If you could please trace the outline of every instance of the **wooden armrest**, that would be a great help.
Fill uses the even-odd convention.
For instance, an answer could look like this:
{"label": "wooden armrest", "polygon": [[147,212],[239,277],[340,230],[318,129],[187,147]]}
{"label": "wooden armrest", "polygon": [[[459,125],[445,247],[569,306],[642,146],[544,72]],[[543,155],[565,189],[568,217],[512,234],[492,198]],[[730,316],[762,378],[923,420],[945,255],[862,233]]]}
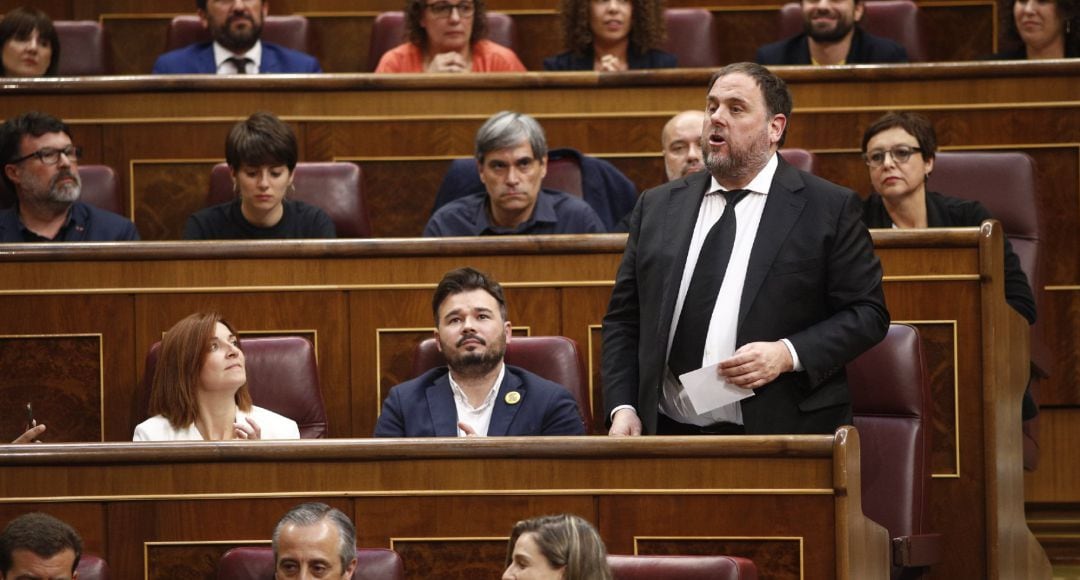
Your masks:
{"label": "wooden armrest", "polygon": [[907,567],[918,567],[929,566],[941,560],[941,541],[942,535],[938,533],[897,537],[893,539],[893,565]]}

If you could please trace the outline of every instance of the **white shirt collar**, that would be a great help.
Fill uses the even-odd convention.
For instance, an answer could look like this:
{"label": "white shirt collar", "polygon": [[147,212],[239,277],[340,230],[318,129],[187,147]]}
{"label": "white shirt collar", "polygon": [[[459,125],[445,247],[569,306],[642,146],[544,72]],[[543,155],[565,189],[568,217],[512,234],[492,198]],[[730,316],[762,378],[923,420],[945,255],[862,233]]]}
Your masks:
{"label": "white shirt collar", "polygon": [[[255,44],[247,53],[237,54],[227,49],[215,41],[213,45],[214,58],[217,71],[217,74],[233,74],[233,67],[231,63],[226,63],[227,59],[235,57],[247,58],[251,60],[253,64],[256,74],[261,68],[261,57],[262,51],[261,40],[257,40]],[[227,68],[223,71],[223,66]]]}
{"label": "white shirt collar", "polygon": [[[744,189],[757,193],[764,194],[768,193],[778,166],[778,155],[774,152],[769,160],[759,173],[752,179]],[[713,176],[708,194],[727,191],[725,187],[721,186],[715,177]]]}

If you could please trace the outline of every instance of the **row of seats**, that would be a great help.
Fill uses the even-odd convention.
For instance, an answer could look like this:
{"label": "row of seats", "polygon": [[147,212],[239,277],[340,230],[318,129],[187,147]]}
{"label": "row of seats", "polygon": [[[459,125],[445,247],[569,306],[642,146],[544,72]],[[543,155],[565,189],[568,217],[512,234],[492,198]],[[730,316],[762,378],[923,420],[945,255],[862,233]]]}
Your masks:
{"label": "row of seats", "polygon": [[[720,52],[713,14],[705,8],[669,8],[664,11],[667,38],[664,49],[676,55],[681,67],[718,67],[726,63]],[[55,21],[62,49],[59,73],[66,76],[103,75],[110,73],[106,35],[102,25],[94,21]],[[904,46],[912,62],[925,61],[926,53],[918,16],[918,7],[912,0],[880,0],[867,3],[861,26],[870,33],[892,39]],[[298,15],[268,16],[264,25],[263,39],[310,54],[319,54],[318,43],[306,17]],[[373,71],[383,53],[403,42],[405,25],[403,11],[379,13],[373,24],[366,70]],[[208,32],[195,15],[181,15],[171,21],[166,40],[165,51],[210,39]],[[488,38],[513,50],[517,50],[517,32],[513,17],[505,13],[488,12]],[[802,32],[803,22],[801,3],[794,2],[783,5],[778,16],[778,40]]]}
{"label": "row of seats", "polygon": [[[654,580],[658,578],[669,580],[756,580],[758,576],[754,562],[745,558],[716,555],[675,556],[609,555],[608,562],[616,580]],[[263,580],[274,577],[275,569],[272,549],[265,547],[242,547],[228,550],[218,562],[216,576],[218,580]],[[403,580],[405,576],[404,562],[397,553],[388,549],[356,548],[357,567],[354,580]],[[94,554],[83,554],[77,569],[79,580],[109,580],[109,570],[104,560]]]}
{"label": "row of seats", "polygon": [[[902,568],[918,569],[934,562],[940,557],[940,537],[928,532],[930,464],[929,379],[918,333],[913,326],[893,324],[882,342],[850,363],[847,368],[855,417],[854,423],[862,439],[862,494],[865,514],[888,529],[895,545],[893,562],[899,574]],[[299,336],[245,338],[242,342],[247,362],[248,382],[254,403],[296,420],[303,438],[325,438],[327,427],[314,350],[310,342]],[[566,387],[577,401],[588,433],[594,431],[586,370],[576,342],[564,336],[516,337],[507,344],[506,363],[526,369]],[[412,366],[413,377],[446,362],[431,338],[416,346]],[[146,361],[143,390],[148,394],[160,343],[153,345]]]}

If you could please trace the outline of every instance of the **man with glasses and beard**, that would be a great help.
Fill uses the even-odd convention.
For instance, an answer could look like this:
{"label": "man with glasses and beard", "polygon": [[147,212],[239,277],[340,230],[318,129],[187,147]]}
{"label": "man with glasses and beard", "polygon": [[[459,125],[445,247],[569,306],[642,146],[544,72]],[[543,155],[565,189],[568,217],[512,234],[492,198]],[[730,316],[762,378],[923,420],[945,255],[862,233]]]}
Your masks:
{"label": "man with glasses and beard", "polygon": [[[862,218],[862,203],[855,192],[791,167],[777,153],[787,130],[793,102],[784,81],[759,64],[737,63],[721,68],[709,81],[701,146],[708,171],[694,173],[643,193],[631,215],[628,239],[603,324],[603,397],[612,435],[795,434],[833,433],[838,426],[852,423],[852,412],[844,365],[885,337],[889,321],[882,289],[882,270]],[[720,390],[750,396],[731,402],[708,396]]]}
{"label": "man with glasses and beard", "polygon": [[865,9],[864,0],[802,0],[801,5],[805,24],[803,33],[790,38],[760,47],[757,52],[757,62],[766,65],[831,65],[887,63],[908,63],[908,57],[904,47],[891,40],[872,35],[862,30],[858,25]]}
{"label": "man with glasses and beard", "polygon": [[3,181],[18,199],[13,207],[0,211],[0,242],[11,243],[53,241],[62,242],[139,240],[139,235],[133,223],[123,217],[78,201],[81,193],[81,181],[78,168],[82,148],[73,145],[69,128],[63,121],[44,113],[29,112],[10,119],[0,126],[0,160],[3,164]]}
{"label": "man with glasses and beard", "polygon": [[197,13],[204,27],[208,29],[213,40],[194,44],[160,55],[153,68],[153,74],[231,74],[322,73],[321,68],[317,60],[312,56],[271,43],[261,41],[260,38],[269,9],[269,0],[196,0]]}
{"label": "man with glasses and beard", "polygon": [[438,348],[446,358],[448,366],[438,367],[392,388],[384,403],[374,433],[376,437],[524,436],[534,435],[584,435],[584,424],[573,396],[564,387],[520,368],[504,364],[506,345],[511,339],[511,324],[506,318],[506,305],[501,286],[482,272],[468,267],[448,272],[435,290],[432,306],[436,326],[435,337]]}

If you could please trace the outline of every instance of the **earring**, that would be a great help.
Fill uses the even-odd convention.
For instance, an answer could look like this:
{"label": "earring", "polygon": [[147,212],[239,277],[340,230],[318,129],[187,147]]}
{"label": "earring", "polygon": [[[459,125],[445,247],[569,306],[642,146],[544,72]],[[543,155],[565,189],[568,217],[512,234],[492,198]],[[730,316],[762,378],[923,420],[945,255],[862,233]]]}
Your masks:
{"label": "earring", "polygon": [[238,184],[234,179],[233,181],[233,190],[234,196],[239,197],[240,193],[239,189]]}
{"label": "earring", "polygon": [[295,195],[296,190],[294,184],[290,184],[287,189],[285,195],[285,197],[292,196],[290,195]]}

